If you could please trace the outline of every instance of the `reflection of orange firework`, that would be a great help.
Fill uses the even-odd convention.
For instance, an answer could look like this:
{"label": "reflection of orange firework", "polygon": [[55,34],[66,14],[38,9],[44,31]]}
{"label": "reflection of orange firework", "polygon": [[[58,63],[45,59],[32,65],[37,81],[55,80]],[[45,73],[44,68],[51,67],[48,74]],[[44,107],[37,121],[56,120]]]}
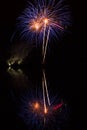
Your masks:
{"label": "reflection of orange firework", "polygon": [[34,105],[34,109],[38,110],[40,107],[40,105],[37,101]]}
{"label": "reflection of orange firework", "polygon": [[46,107],[44,110],[44,114],[47,114],[48,113],[48,109]]}

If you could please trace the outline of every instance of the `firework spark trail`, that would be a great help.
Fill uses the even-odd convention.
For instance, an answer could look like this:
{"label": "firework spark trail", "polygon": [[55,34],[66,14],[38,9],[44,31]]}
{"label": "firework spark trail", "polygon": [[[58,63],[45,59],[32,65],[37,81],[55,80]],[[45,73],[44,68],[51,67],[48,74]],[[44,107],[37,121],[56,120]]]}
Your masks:
{"label": "firework spark trail", "polygon": [[[44,64],[45,60],[47,49],[49,39],[50,31],[50,27],[49,27],[47,35],[47,39],[45,40],[45,36],[43,36],[43,40],[44,38],[43,42],[44,40],[43,45],[43,51],[44,49],[43,54],[43,62]],[[65,29],[61,26],[55,23],[53,23],[53,25],[58,27],[58,28],[62,30]],[[46,27],[45,25],[45,30],[44,30],[46,33]],[[46,41],[46,44],[45,42]]]}
{"label": "firework spark trail", "polygon": [[52,24],[57,27],[61,30],[65,29],[61,26],[55,23]]}
{"label": "firework spark trail", "polygon": [[43,38],[42,51],[42,56],[44,56],[44,52],[45,42],[45,37],[46,29],[46,25],[45,23],[44,28]]}
{"label": "firework spark trail", "polygon": [[46,78],[44,70],[43,72],[44,82],[45,85],[47,98],[49,106],[50,106],[51,103],[50,102],[49,94],[48,91]]}
{"label": "firework spark trail", "polygon": [[43,92],[43,96],[44,108],[44,112],[46,115],[47,111],[47,107],[46,100],[47,98],[47,102],[50,107],[51,102],[50,104],[50,100],[48,91],[46,78],[44,70],[43,69],[43,73],[42,84]]}
{"label": "firework spark trail", "polygon": [[46,107],[46,103],[45,92],[44,83],[44,79],[42,79],[42,85],[43,91],[43,95],[44,107],[44,112],[45,112],[47,108]]}
{"label": "firework spark trail", "polygon": [[49,38],[50,30],[50,26],[49,28],[46,41],[44,52],[43,61],[44,64],[45,60],[47,49]]}

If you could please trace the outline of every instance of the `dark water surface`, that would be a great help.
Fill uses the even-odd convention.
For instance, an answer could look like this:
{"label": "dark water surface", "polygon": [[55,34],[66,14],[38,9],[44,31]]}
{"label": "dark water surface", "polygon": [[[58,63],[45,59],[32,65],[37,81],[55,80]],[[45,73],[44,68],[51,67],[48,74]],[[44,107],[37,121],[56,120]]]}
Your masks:
{"label": "dark water surface", "polygon": [[[5,67],[0,70],[0,77],[1,81],[0,88],[0,94],[1,100],[0,104],[1,108],[1,115],[0,117],[2,121],[1,124],[1,126],[4,130],[4,126],[5,127],[10,130],[12,129],[14,130],[18,129],[25,130],[37,129],[35,128],[31,128],[31,126],[27,126],[24,120],[20,118],[18,108],[21,106],[20,103],[22,97],[27,95],[31,93],[32,92],[34,99],[36,91],[39,91],[40,95],[42,95],[42,72],[42,68],[41,64],[36,64],[36,67],[31,65],[32,66],[21,67],[17,67],[13,68],[9,67]],[[66,106],[65,110],[63,112],[59,121],[57,122],[62,122],[58,124],[58,123],[54,120],[58,118],[55,115],[51,122],[52,123],[53,123],[52,127],[48,122],[48,127],[44,129],[42,125],[40,129],[60,130],[59,129],[63,130],[68,129],[66,130],[71,130],[74,128],[79,128],[80,126],[79,124],[80,110],[82,106],[80,106],[80,101],[77,99],[80,99],[80,93],[81,87],[78,87],[79,83],[78,82],[77,76],[79,76],[79,72],[76,66],[75,65],[72,69],[68,67],[62,68],[65,67],[59,64],[58,67],[58,69],[56,66],[52,65],[49,67],[49,65],[45,68],[45,72],[47,81],[50,98],[52,100],[55,95],[57,95],[56,101],[57,99],[59,104],[62,100]],[[29,96],[29,99],[31,99],[31,96]],[[53,125],[55,124],[56,126]]]}

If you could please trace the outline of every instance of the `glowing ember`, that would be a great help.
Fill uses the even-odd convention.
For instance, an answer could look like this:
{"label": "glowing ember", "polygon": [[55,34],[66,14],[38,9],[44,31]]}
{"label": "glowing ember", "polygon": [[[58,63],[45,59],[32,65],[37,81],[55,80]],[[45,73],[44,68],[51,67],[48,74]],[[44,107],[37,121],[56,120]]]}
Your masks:
{"label": "glowing ember", "polygon": [[48,19],[46,17],[44,20],[45,25],[46,24],[48,24]]}
{"label": "glowing ember", "polygon": [[39,109],[40,107],[40,105],[37,101],[34,105],[34,109]]}
{"label": "glowing ember", "polygon": [[44,110],[44,114],[47,114],[48,113],[48,109],[46,107]]}

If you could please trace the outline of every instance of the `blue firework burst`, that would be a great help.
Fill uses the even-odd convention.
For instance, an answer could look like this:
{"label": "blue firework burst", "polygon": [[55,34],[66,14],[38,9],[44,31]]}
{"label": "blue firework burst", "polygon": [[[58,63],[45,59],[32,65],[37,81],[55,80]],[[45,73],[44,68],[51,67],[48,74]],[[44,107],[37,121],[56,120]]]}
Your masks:
{"label": "blue firework burst", "polygon": [[17,21],[17,34],[19,37],[19,38],[27,40],[30,42],[35,41],[37,37],[37,42],[40,43],[41,43],[42,40],[44,35],[44,29],[46,34],[47,36],[48,30],[50,30],[50,34],[49,39],[57,37],[58,38],[65,30],[66,32],[66,28],[71,25],[70,12],[69,7],[66,3],[65,0],[58,0],[58,2],[57,2],[54,0],[49,0],[48,2],[45,0],[36,0],[38,1],[34,1],[33,4],[29,2],[28,3],[27,7],[18,18]]}
{"label": "blue firework burst", "polygon": [[18,114],[21,119],[22,119],[29,129],[33,129],[35,128],[37,130],[37,129],[39,130],[43,130],[41,129],[46,130],[44,129],[49,130],[51,129],[52,130],[56,129],[54,130],[59,130],[60,127],[64,120],[65,121],[67,117],[66,115],[67,111],[67,109],[65,105],[60,99],[59,97],[56,101],[55,99],[57,98],[52,98],[51,101],[51,105],[50,107],[46,106],[48,107],[48,112],[45,114],[43,110],[44,106],[43,101],[41,89],[39,92],[38,90],[38,94],[35,94],[35,90],[34,92],[32,89],[26,93],[21,97]]}

